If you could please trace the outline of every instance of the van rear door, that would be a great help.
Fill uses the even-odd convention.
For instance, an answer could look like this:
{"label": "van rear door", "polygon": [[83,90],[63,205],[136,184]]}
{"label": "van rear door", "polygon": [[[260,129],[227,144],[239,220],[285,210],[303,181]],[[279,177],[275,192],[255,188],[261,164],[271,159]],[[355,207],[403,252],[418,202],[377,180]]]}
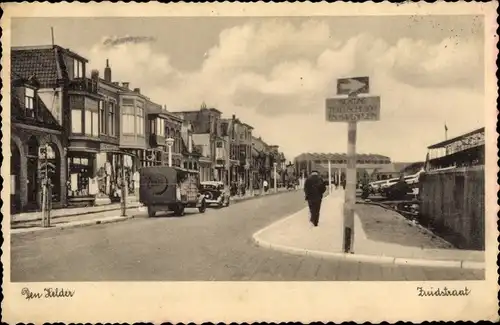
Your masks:
{"label": "van rear door", "polygon": [[156,167],[145,167],[140,169],[140,178],[139,201],[143,204],[148,206],[151,205],[159,205],[171,203],[175,201],[176,195],[177,173],[172,167],[162,167],[158,166]]}

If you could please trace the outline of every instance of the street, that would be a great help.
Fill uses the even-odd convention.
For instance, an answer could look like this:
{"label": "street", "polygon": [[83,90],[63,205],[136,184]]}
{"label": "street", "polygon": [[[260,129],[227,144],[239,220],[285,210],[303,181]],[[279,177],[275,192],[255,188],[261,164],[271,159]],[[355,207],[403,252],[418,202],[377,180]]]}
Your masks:
{"label": "street", "polygon": [[335,281],[356,280],[369,281],[392,280],[465,280],[484,279],[484,271],[403,266],[339,261],[292,255],[258,247],[252,241],[252,234],[271,223],[305,207],[302,191],[297,191],[243,202],[221,209],[209,209],[204,215],[189,209],[184,217],[175,217],[162,214],[149,220],[144,212],[137,218],[125,222],[48,232],[14,235],[11,240],[11,278],[12,282],[41,281],[200,281],[206,280],[225,281],[305,281],[320,280]]}

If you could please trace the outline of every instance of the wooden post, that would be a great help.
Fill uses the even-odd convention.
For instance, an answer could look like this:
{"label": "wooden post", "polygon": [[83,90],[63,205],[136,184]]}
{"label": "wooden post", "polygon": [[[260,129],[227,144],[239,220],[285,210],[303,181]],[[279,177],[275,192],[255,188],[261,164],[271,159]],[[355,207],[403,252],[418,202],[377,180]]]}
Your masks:
{"label": "wooden post", "polygon": [[125,174],[125,156],[126,155],[122,154],[121,163],[122,173],[121,192],[121,216],[124,217],[126,216],[126,192],[125,185],[126,187]]}
{"label": "wooden post", "polygon": [[331,162],[329,159],[328,164],[328,176],[329,180],[328,178],[329,190],[329,194],[331,194],[332,188],[332,181],[331,177],[332,179],[331,168]]}
{"label": "wooden post", "polygon": [[356,144],[357,122],[348,122],[348,138],[346,180],[346,184],[344,208],[344,228],[343,248],[345,253],[354,253],[354,212],[356,197]]}

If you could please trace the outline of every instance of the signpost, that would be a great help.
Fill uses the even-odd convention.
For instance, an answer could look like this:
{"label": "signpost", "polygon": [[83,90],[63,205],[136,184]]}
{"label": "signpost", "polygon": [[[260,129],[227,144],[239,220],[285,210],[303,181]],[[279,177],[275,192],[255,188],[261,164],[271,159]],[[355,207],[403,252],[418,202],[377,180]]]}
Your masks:
{"label": "signpost", "polygon": [[358,97],[359,94],[365,94],[369,93],[369,77],[355,77],[353,78],[343,78],[337,80],[337,95],[348,95],[348,98],[330,98],[326,99],[326,120],[329,122],[348,122],[347,168],[346,173],[346,182],[343,219],[343,250],[347,253],[354,253],[354,210],[356,199],[356,150],[357,122],[362,121],[378,121],[380,118],[380,97],[376,96],[364,97]]}
{"label": "signpost", "polygon": [[356,77],[352,78],[344,78],[338,79],[337,84],[337,95],[350,95],[365,94],[369,93],[369,77]]}

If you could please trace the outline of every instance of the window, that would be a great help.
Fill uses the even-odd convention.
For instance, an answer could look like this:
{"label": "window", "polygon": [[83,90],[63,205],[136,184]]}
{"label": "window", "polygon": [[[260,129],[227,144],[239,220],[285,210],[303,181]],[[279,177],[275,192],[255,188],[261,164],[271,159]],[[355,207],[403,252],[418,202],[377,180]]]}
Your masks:
{"label": "window", "polygon": [[81,134],[83,130],[82,129],[82,110],[80,109],[72,109],[71,113],[72,127],[72,133],[77,134]]}
{"label": "window", "polygon": [[216,144],[217,149],[218,148],[222,148],[223,146],[223,145],[222,141],[218,141]]}
{"label": "window", "polygon": [[136,118],[137,126],[137,134],[140,135],[144,135],[144,112],[143,103],[141,102],[137,102],[138,106],[137,107],[137,114]]}
{"label": "window", "polygon": [[122,111],[122,126],[123,134],[133,134],[134,132],[134,107],[132,106],[123,106]]}
{"label": "window", "polygon": [[100,134],[106,134],[106,128],[107,124],[106,121],[105,102],[101,100],[99,101],[99,105],[100,123]]}
{"label": "window", "polygon": [[115,103],[113,102],[109,102],[108,105],[108,134],[112,136],[116,135],[115,134]]}
{"label": "window", "polygon": [[156,121],[156,134],[159,136],[164,136],[165,134],[165,127],[164,120],[160,118],[157,118]]}
{"label": "window", "polygon": [[169,138],[170,138],[170,128],[168,127],[166,127],[165,132],[166,137]]}
{"label": "window", "polygon": [[97,137],[99,133],[98,132],[99,121],[98,112],[90,110],[91,109],[85,109],[85,119],[84,123],[85,127],[85,134],[90,136],[94,136]]}
{"label": "window", "polygon": [[74,78],[83,78],[83,63],[80,61],[75,59],[74,62]]}
{"label": "window", "polygon": [[35,116],[34,104],[35,100],[35,93],[34,89],[30,88],[25,88],[25,99],[26,117],[34,118]]}

